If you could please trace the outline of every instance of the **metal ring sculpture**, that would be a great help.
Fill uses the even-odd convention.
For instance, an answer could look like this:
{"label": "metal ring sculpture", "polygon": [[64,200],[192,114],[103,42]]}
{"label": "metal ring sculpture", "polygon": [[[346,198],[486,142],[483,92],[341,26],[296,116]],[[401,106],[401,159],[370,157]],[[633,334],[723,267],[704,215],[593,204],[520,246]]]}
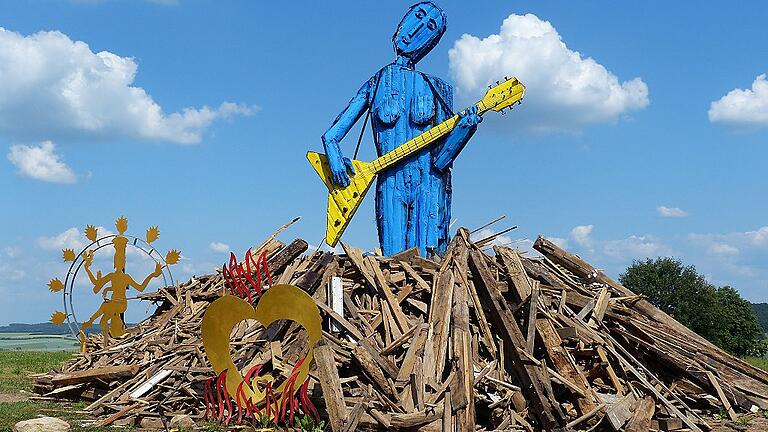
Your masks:
{"label": "metal ring sculpture", "polygon": [[[75,338],[79,338],[80,328],[80,324],[75,315],[73,304],[73,290],[77,275],[83,265],[85,252],[92,250],[95,252],[105,247],[113,245],[111,239],[118,236],[113,234],[98,238],[82,249],[69,267],[64,283],[63,298],[64,313],[68,327]],[[166,262],[164,256],[143,239],[129,235],[122,235],[128,239],[130,245],[146,254],[156,263],[160,263],[163,265],[162,276],[164,286],[174,286],[175,282],[169,266]]]}

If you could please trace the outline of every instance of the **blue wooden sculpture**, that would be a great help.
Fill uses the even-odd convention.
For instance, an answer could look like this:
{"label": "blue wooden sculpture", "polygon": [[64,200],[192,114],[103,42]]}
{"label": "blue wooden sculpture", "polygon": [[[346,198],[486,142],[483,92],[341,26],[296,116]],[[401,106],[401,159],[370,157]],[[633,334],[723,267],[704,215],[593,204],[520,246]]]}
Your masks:
{"label": "blue wooden sculpture", "polygon": [[[355,168],[350,160],[342,155],[339,143],[363,114],[370,108],[373,134],[377,152],[381,156],[386,154],[452,116],[453,88],[441,79],[421,73],[415,69],[416,64],[436,46],[446,29],[446,15],[436,4],[427,1],[415,4],[407,12],[398,26],[392,39],[396,55],[395,61],[380,70],[364,84],[322,137],[332,181],[338,187],[348,187]],[[412,154],[381,171],[376,184],[376,217],[380,244],[384,254],[389,255],[417,246],[424,257],[431,252],[443,253],[448,245],[451,201],[451,170],[453,162],[471,137],[482,120],[475,105],[460,113],[454,128],[435,144]]]}

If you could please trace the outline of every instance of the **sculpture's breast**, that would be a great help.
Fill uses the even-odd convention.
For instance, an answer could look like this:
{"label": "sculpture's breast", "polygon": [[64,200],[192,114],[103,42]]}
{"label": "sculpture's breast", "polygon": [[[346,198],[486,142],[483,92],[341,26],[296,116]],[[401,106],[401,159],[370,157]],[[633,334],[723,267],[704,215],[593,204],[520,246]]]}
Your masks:
{"label": "sculpture's breast", "polygon": [[390,65],[382,69],[375,97],[372,103],[373,122],[377,140],[377,148],[380,154],[386,153],[432,127],[434,123],[436,108],[435,99],[430,87],[419,72],[396,65]]}

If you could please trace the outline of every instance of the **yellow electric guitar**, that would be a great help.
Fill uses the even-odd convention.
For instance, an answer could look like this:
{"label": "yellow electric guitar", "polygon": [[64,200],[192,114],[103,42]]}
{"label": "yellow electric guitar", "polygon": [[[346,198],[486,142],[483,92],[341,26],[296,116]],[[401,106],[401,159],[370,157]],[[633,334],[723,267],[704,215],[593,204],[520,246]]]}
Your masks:
{"label": "yellow electric guitar", "polygon": [[[374,180],[377,174],[431,145],[449,133],[455,126],[459,118],[458,114],[446,120],[370,162],[352,160],[355,173],[350,176],[350,184],[346,187],[339,187],[333,184],[331,171],[325,155],[311,151],[307,153],[308,160],[328,189],[328,198],[326,243],[332,247],[337,244]],[[476,105],[480,116],[489,110],[500,111],[522,101],[525,87],[513,76],[491,87]]]}

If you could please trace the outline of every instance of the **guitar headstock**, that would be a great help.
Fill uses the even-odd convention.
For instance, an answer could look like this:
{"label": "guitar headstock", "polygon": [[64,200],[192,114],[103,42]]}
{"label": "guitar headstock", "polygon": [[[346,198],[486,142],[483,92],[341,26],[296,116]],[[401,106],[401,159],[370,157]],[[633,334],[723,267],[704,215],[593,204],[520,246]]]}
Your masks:
{"label": "guitar headstock", "polygon": [[495,85],[489,86],[489,89],[481,101],[486,109],[490,109],[498,112],[515,104],[522,100],[525,91],[525,87],[516,77],[506,78],[502,82],[497,81]]}

